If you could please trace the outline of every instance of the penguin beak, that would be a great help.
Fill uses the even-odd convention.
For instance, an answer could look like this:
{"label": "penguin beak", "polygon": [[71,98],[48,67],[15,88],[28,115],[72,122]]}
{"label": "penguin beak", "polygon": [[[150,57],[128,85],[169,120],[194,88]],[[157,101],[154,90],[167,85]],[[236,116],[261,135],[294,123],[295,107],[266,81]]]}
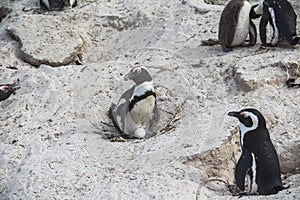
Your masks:
{"label": "penguin beak", "polygon": [[124,80],[127,81],[132,79],[132,72],[131,71],[129,72],[126,74],[125,73]]}
{"label": "penguin beak", "polygon": [[1,87],[0,90],[3,92],[13,92],[21,88],[21,84],[20,86],[19,80],[18,82],[12,84],[8,84]]}
{"label": "penguin beak", "polygon": [[21,86],[19,82],[19,81],[15,83],[14,83],[11,85],[14,90],[17,90],[21,88]]}
{"label": "penguin beak", "polygon": [[240,114],[240,112],[238,112],[232,111],[234,112],[229,112],[228,115],[230,116],[239,118]]}

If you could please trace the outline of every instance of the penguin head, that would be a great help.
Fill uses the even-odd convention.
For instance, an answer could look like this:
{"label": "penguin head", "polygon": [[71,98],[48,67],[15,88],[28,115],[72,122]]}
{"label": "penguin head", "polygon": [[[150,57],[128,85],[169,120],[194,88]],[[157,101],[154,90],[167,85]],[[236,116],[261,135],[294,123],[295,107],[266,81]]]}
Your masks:
{"label": "penguin head", "polygon": [[130,72],[125,75],[124,78],[125,81],[132,80],[138,85],[144,82],[151,81],[152,81],[152,78],[150,73],[148,69],[144,67],[135,67],[131,69]]}
{"label": "penguin head", "polygon": [[238,118],[239,121],[246,127],[255,129],[259,126],[264,126],[265,128],[265,120],[263,116],[258,110],[252,108],[248,108],[240,111],[233,111],[228,113],[228,115],[234,117]]}
{"label": "penguin head", "polygon": [[13,93],[18,89],[20,89],[21,86],[20,86],[19,82],[15,82],[17,83],[9,84],[0,85],[0,101],[2,101],[6,99]]}

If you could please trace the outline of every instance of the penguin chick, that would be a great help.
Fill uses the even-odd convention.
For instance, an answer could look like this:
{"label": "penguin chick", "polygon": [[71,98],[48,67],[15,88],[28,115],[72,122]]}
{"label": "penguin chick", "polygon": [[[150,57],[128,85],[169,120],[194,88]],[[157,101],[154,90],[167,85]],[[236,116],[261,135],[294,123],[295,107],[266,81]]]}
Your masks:
{"label": "penguin chick", "polygon": [[250,3],[246,0],[231,0],[225,7],[222,12],[219,24],[219,30],[218,39],[223,51],[226,52],[232,51],[232,48],[238,46],[243,46],[249,33],[250,43],[246,46],[251,46],[255,45],[257,37],[257,31],[255,26],[250,17],[256,18],[261,16],[262,11],[262,3],[257,4],[251,7]]}
{"label": "penguin chick", "polygon": [[135,85],[124,93],[121,97],[117,105],[113,104],[112,105],[109,112],[110,117],[118,130],[122,133],[125,138],[144,138],[153,118],[153,114],[157,113],[156,98],[156,94],[155,94],[151,75],[148,69],[144,67],[134,67],[125,75],[124,80],[126,81],[130,80],[134,81]]}
{"label": "penguin chick", "polygon": [[235,177],[237,185],[243,192],[245,189],[245,178],[247,175],[248,183],[248,189],[247,194],[254,194],[258,192],[259,194],[266,195],[275,194],[284,189],[285,189],[282,184],[280,167],[277,153],[271,141],[264,117],[257,109],[244,109],[237,112],[229,112],[228,115],[237,118],[240,122],[240,142],[242,150],[242,154],[240,157],[235,169]]}
{"label": "penguin chick", "polygon": [[[279,43],[285,45],[285,44],[290,45],[296,45],[299,41],[300,38],[297,35],[296,31],[296,27],[297,21],[296,23],[297,16],[291,4],[286,0],[264,0],[263,9],[263,14],[260,23],[259,28],[260,34],[260,38],[263,46],[271,46],[271,47],[275,46]],[[267,43],[266,28],[268,22],[270,25],[272,38],[270,43]]]}
{"label": "penguin chick", "polygon": [[16,90],[20,89],[21,86],[20,86],[19,82],[15,82],[17,83],[9,84],[1,84],[0,87],[0,101],[3,101],[9,98],[11,94],[15,93]]}

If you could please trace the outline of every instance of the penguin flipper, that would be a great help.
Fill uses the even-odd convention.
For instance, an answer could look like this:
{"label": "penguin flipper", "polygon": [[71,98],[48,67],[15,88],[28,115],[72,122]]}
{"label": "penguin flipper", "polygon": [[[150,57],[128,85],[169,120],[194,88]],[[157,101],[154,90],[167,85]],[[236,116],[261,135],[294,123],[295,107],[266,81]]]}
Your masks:
{"label": "penguin flipper", "polygon": [[124,132],[120,129],[124,127],[119,127],[119,126],[115,119],[115,110],[117,106],[116,104],[112,103],[111,107],[109,108],[108,115],[111,120],[112,120],[114,126],[120,134],[124,139],[130,139],[135,138],[129,135],[124,133]]}
{"label": "penguin flipper", "polygon": [[257,32],[255,24],[253,23],[251,19],[250,20],[249,35],[250,40],[249,43],[250,46],[254,46],[256,44],[257,36]]}
{"label": "penguin flipper", "polygon": [[260,38],[263,46],[267,46],[266,28],[266,27],[269,21],[270,15],[270,14],[266,5],[265,7],[264,5],[263,10],[263,14],[261,18],[259,26]]}
{"label": "penguin flipper", "polygon": [[121,130],[116,121],[115,120],[113,112],[115,110],[116,106],[116,104],[112,103],[110,107],[108,112],[108,116],[112,121],[115,128],[120,132],[121,132]]}
{"label": "penguin flipper", "polygon": [[248,171],[251,168],[252,164],[252,158],[251,154],[248,150],[244,149],[242,150],[242,154],[236,166],[235,171],[235,177],[237,185],[240,189],[240,190],[244,191],[245,187],[245,178]]}
{"label": "penguin flipper", "polygon": [[131,97],[132,97],[134,89],[134,87],[131,88],[123,93],[119,100],[117,106],[116,104],[112,104],[109,110],[108,115],[109,117],[112,121],[117,130],[119,131],[122,137],[128,139],[133,137],[129,136],[125,129],[126,125],[125,123],[128,123],[126,119],[127,114],[129,111],[129,102]]}

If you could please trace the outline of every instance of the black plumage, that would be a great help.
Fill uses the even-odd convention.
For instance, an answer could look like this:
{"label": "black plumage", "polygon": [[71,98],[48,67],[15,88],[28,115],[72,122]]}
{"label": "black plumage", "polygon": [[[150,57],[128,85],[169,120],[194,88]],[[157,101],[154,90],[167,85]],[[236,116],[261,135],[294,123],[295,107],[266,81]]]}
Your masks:
{"label": "black plumage", "polygon": [[9,84],[1,84],[0,87],[0,101],[3,101],[9,98],[11,94],[15,93],[16,90],[20,88],[20,85],[18,81],[17,83]]}
{"label": "black plumage", "polygon": [[[299,41],[300,38],[297,36],[296,29],[296,23],[297,16],[291,4],[286,0],[265,0],[263,7],[263,14],[261,18],[259,27],[260,33],[260,38],[263,46],[275,46],[279,43],[281,44],[296,45]],[[267,43],[266,28],[268,22],[272,30],[272,37],[271,42]]]}
{"label": "black plumage", "polygon": [[[250,185],[248,185],[248,193],[252,193],[257,192],[263,195],[275,194],[284,188],[282,184],[280,166],[276,150],[270,138],[268,129],[267,129],[265,120],[262,114],[258,110],[254,109],[245,109],[238,112],[230,112],[228,115],[238,118],[241,124],[240,129],[240,135],[242,151],[242,154],[236,166],[235,172],[235,176],[238,187],[244,192],[244,186],[245,176],[248,175],[250,176]],[[257,184],[257,191],[252,191],[253,184]]]}

